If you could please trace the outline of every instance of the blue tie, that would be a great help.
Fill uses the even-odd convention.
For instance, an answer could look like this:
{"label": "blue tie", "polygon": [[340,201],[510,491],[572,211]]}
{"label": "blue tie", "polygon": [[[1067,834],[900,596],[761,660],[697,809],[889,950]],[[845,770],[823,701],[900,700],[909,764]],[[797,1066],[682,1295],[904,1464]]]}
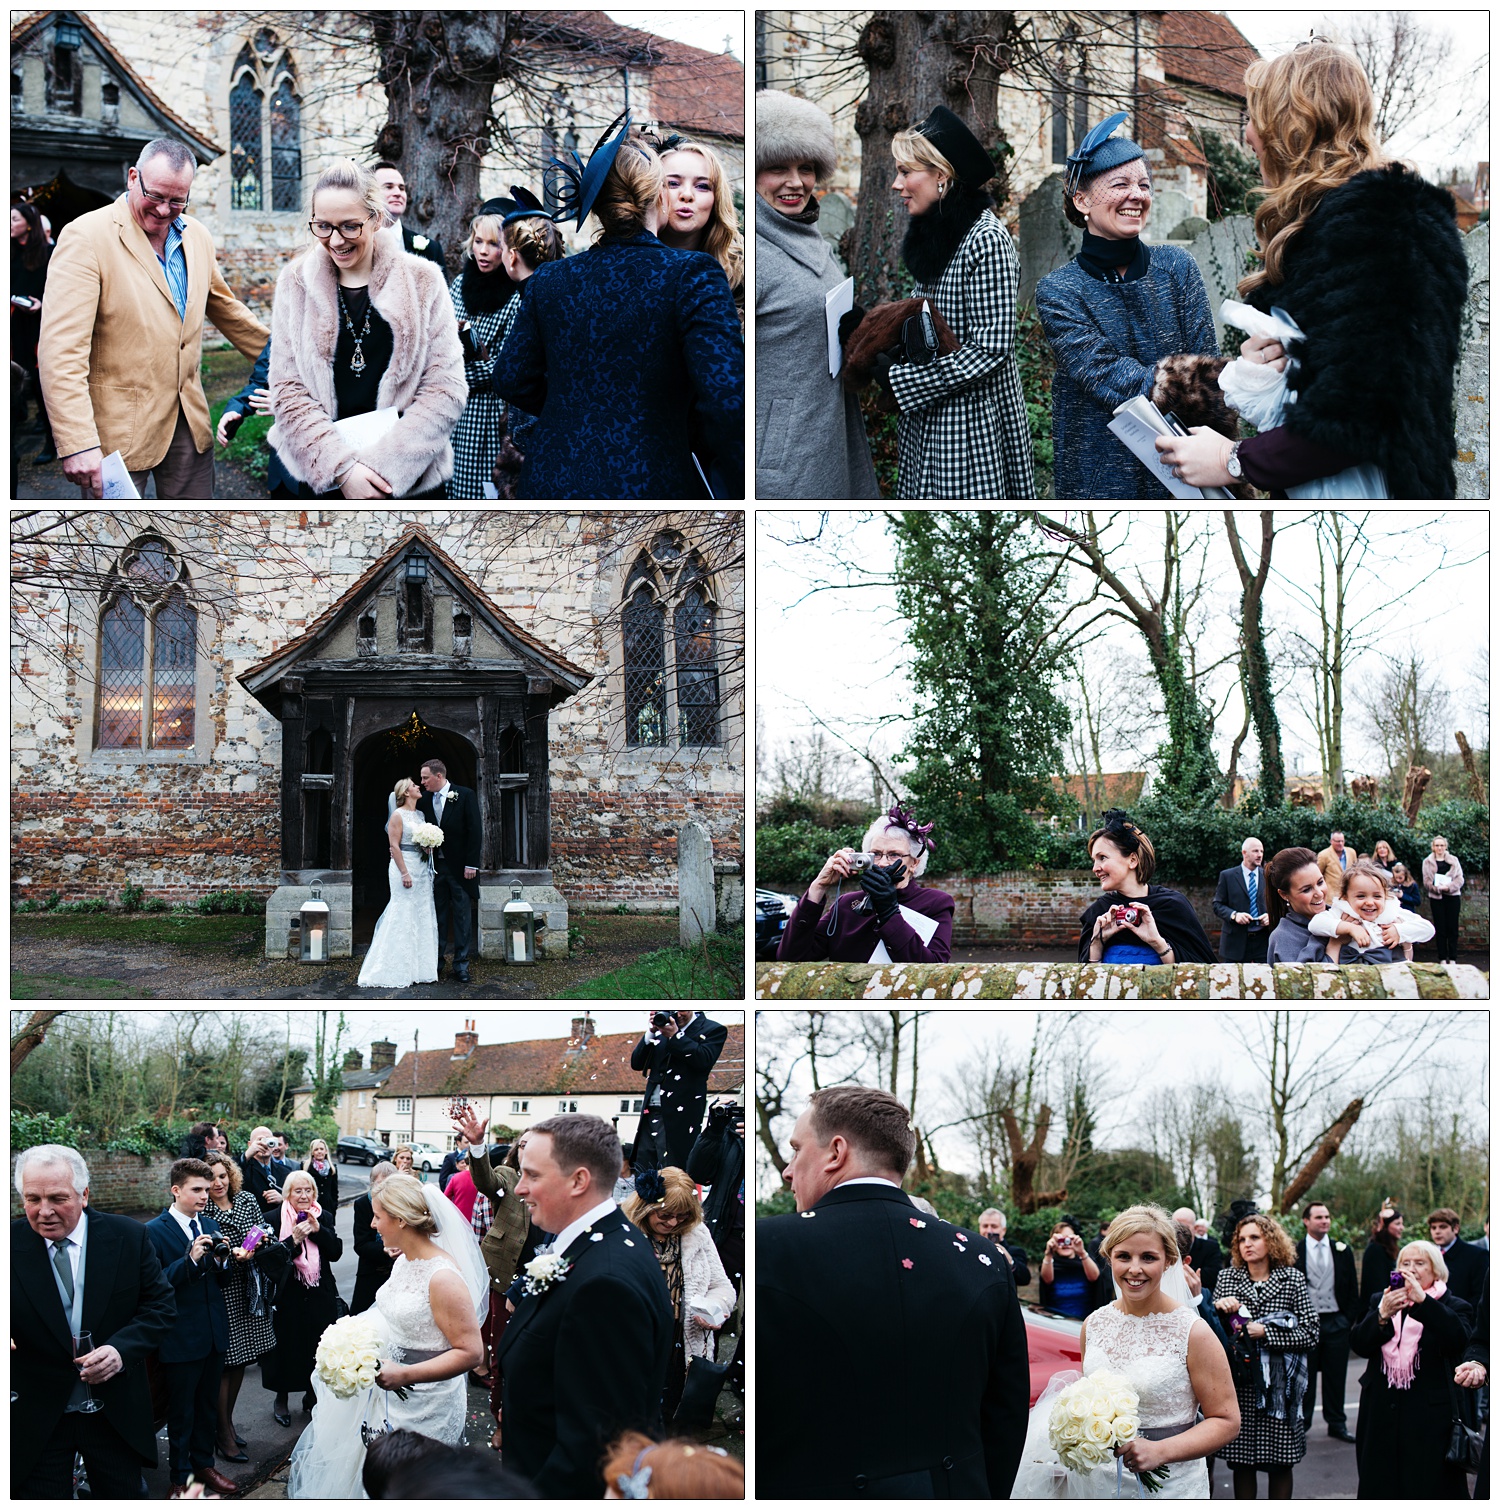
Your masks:
{"label": "blue tie", "polygon": [[1259,914],[1258,895],[1258,886],[1256,870],[1249,871],[1248,890],[1252,927],[1257,927]]}
{"label": "blue tie", "polygon": [[190,1230],[192,1238],[196,1240],[201,1234],[196,1216],[190,1219]]}

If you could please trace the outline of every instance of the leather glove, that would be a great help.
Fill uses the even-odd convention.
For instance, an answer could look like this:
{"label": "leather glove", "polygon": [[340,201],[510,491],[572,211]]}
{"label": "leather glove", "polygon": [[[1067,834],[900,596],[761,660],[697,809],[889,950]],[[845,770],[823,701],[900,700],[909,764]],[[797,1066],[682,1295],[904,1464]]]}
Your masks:
{"label": "leather glove", "polygon": [[859,874],[859,884],[869,897],[879,923],[883,925],[896,915],[899,909],[896,881],[906,867],[898,862],[889,867],[871,866]]}
{"label": "leather glove", "polygon": [[841,346],[846,346],[850,338],[866,316],[866,310],[861,306],[856,304],[841,316],[838,327],[838,338]]}

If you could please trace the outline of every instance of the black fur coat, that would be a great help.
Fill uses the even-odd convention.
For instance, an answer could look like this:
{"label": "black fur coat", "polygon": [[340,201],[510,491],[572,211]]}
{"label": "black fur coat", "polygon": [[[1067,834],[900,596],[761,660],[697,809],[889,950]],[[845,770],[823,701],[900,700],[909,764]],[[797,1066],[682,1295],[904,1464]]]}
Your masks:
{"label": "black fur coat", "polygon": [[1292,383],[1298,400],[1285,411],[1284,424],[1297,434],[1383,468],[1391,499],[1452,499],[1455,493],[1453,387],[1469,275],[1449,193],[1396,166],[1360,174],[1326,194],[1286,252],[1281,285],[1263,285],[1247,297],[1257,308],[1283,307],[1308,335],[1297,353],[1302,364]]}

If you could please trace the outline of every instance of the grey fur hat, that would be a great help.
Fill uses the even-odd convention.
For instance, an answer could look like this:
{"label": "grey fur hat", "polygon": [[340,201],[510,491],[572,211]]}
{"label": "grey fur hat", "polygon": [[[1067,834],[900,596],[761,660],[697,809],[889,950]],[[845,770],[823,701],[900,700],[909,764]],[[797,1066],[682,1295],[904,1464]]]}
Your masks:
{"label": "grey fur hat", "polygon": [[782,91],[762,90],[755,94],[755,163],[757,171],[765,167],[795,161],[811,161],[816,165],[818,181],[825,181],[832,176],[837,164],[833,124],[827,112],[812,102]]}

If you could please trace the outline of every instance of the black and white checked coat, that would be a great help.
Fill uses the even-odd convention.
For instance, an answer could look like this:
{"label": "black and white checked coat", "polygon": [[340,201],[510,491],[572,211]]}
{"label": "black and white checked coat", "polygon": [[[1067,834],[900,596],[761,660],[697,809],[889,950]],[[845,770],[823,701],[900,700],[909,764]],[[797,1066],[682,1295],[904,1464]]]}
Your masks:
{"label": "black and white checked coat", "polygon": [[470,320],[474,344],[483,346],[490,355],[480,361],[465,361],[465,372],[469,387],[468,401],[451,437],[455,468],[446,485],[446,497],[456,499],[484,499],[484,483],[492,481],[492,470],[500,442],[500,423],[505,405],[492,388],[493,361],[513,320],[518,298],[515,294],[498,310],[474,314],[466,308],[463,298],[464,277],[460,276],[448,287],[457,320]]}
{"label": "black and white checked coat", "polygon": [[890,369],[891,387],[900,407],[897,494],[900,499],[1029,499],[1035,497],[1030,434],[1016,356],[1018,259],[1012,240],[996,216],[987,210],[968,231],[936,285],[918,283],[913,296],[924,297],[942,314],[962,346],[924,367],[899,364]]}

